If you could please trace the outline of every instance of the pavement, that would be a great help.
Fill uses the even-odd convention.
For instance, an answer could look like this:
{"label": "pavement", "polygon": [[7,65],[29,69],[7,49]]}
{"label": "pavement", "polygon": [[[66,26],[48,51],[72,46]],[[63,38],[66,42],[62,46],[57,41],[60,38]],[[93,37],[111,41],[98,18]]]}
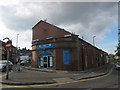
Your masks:
{"label": "pavement", "polygon": [[2,84],[13,85],[27,85],[42,84],[49,84],[58,83],[69,82],[77,80],[92,78],[102,76],[108,74],[106,73],[110,73],[109,72],[113,66],[114,65],[109,65],[108,67],[104,66],[98,68],[92,69],[85,71],[63,71],[57,70],[47,69],[33,68],[29,66],[30,67],[26,66],[28,67],[22,66],[20,70],[21,71],[18,71],[19,67],[18,65],[14,65],[13,69],[10,73],[9,71],[9,80],[6,80],[5,74],[2,78],[1,84],[2,82]]}

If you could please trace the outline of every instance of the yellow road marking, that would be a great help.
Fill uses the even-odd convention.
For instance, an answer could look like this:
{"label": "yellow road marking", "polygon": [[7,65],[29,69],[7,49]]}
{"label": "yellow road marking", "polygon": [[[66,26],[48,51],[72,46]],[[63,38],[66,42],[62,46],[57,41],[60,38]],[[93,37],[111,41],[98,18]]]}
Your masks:
{"label": "yellow road marking", "polygon": [[23,88],[32,87],[46,86],[50,86],[61,85],[66,84],[75,83],[83,81],[87,81],[101,78],[105,77],[111,74],[112,72],[112,68],[107,75],[106,73],[106,75],[93,78],[80,80],[76,80],[74,81],[61,83],[50,84],[46,84],[42,85],[44,84],[40,85],[41,84],[37,85],[19,85],[21,86],[17,85],[2,85],[2,86],[7,87],[11,88],[9,87],[14,88],[12,87],[16,88],[14,87],[18,88],[17,87],[21,88],[25,87]]}

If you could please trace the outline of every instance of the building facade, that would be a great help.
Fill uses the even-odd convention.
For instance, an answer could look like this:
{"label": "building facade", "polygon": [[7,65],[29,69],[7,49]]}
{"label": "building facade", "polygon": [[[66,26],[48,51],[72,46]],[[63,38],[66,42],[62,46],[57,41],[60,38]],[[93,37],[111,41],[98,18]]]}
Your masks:
{"label": "building facade", "polygon": [[[7,51],[5,47],[5,42],[4,42],[0,40],[0,60],[7,60]],[[14,64],[15,62],[15,61],[16,55],[15,57],[16,53],[16,46],[15,48],[12,44],[12,40],[11,42],[11,46],[9,52],[9,60],[13,62]]]}
{"label": "building facade", "polygon": [[0,60],[2,60],[2,41],[0,39]]}
{"label": "building facade", "polygon": [[76,35],[65,30],[57,27],[53,25],[41,20],[40,22],[35,25],[32,29],[33,29],[33,33],[32,48],[32,65],[33,67],[42,68],[50,68],[58,70],[70,70],[77,71],[84,70],[92,68],[95,68],[100,66],[105,65],[107,53],[93,46],[87,42],[79,38],[78,35]]}
{"label": "building facade", "polygon": [[5,42],[4,42],[0,40],[0,60],[6,60],[7,58],[7,52],[5,48]]}

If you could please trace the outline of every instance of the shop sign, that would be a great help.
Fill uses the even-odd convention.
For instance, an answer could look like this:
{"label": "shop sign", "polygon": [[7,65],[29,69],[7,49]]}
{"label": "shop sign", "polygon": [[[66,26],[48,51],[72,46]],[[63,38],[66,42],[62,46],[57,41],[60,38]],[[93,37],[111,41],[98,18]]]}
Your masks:
{"label": "shop sign", "polygon": [[37,49],[44,49],[49,48],[53,48],[53,43],[48,43],[50,44],[42,44],[37,46]]}

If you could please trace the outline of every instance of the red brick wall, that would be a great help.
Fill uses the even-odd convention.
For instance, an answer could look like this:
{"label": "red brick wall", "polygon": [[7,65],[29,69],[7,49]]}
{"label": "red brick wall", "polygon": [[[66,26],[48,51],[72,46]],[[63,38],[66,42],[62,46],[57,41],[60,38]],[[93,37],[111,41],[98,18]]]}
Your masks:
{"label": "red brick wall", "polygon": [[34,50],[32,53],[32,67],[37,67],[36,62],[36,52]]}
{"label": "red brick wall", "polygon": [[[70,49],[66,49],[70,51],[70,58],[69,65],[63,65],[63,53],[62,55],[63,49],[57,49],[55,50],[57,54],[56,55],[56,69],[59,70],[69,70],[76,69],[75,66],[76,68],[76,63],[74,67],[74,65],[75,61],[72,62],[74,63],[71,62],[73,54],[71,56],[71,52],[72,53]],[[73,63],[73,67],[72,65]]]}
{"label": "red brick wall", "polygon": [[66,31],[56,27],[43,21],[42,21],[39,23],[34,27],[33,28],[33,40],[37,39],[42,40],[43,40],[49,37],[63,37],[65,35],[70,34],[70,33]]}

